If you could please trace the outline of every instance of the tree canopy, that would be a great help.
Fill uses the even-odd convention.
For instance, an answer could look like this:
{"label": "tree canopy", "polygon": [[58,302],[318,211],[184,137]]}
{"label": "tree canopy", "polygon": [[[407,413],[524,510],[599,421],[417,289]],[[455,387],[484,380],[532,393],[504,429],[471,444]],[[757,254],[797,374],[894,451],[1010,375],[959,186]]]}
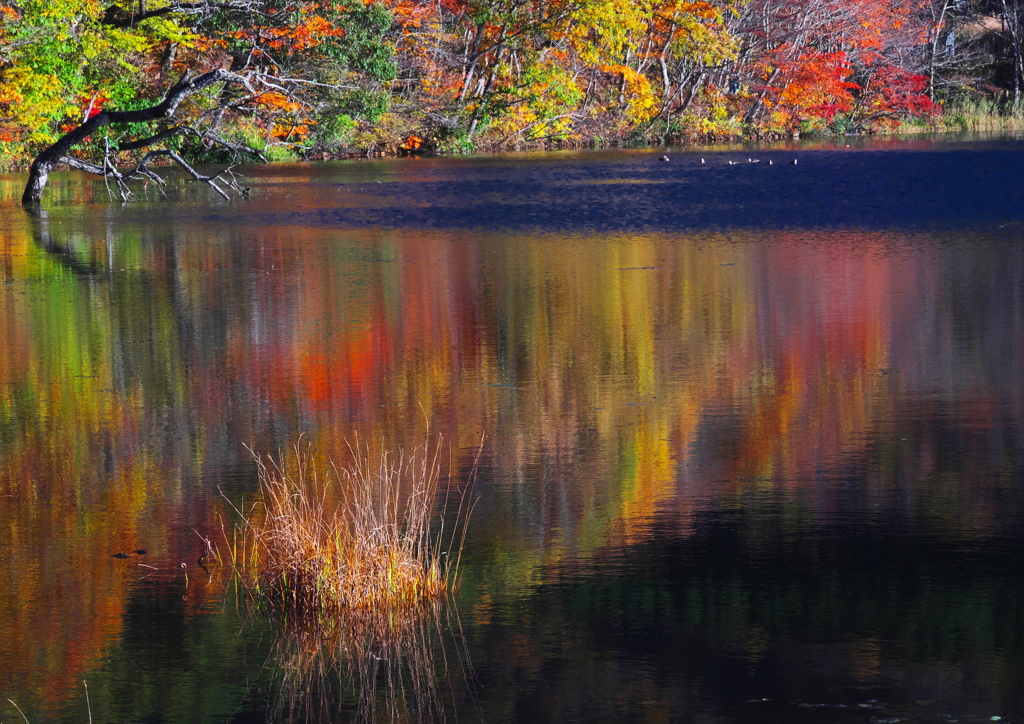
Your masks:
{"label": "tree canopy", "polygon": [[1002,0],[427,0],[355,0],[347,4],[318,0],[125,0],[108,6],[98,0],[8,0],[0,6],[0,161],[37,158],[26,201],[38,200],[50,168],[63,164],[106,175],[127,195],[130,178],[160,180],[158,160],[176,162],[223,193],[240,192],[229,175],[208,178],[192,170],[192,162],[334,157],[348,153],[454,151],[558,142],[584,143],[648,139],[668,141],[723,136],[872,131],[915,117],[926,119],[941,112],[940,104],[969,83],[1020,102],[1021,73],[1019,8]]}

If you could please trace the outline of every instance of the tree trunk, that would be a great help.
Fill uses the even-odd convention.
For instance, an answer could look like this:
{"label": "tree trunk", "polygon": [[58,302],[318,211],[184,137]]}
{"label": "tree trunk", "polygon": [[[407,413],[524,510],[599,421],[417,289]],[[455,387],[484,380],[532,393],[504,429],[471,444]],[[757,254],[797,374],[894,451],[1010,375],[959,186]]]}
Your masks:
{"label": "tree trunk", "polygon": [[[29,176],[22,198],[22,204],[26,206],[39,204],[48,180],[48,175],[56,165],[69,163],[65,158],[72,148],[103,127],[112,124],[146,123],[172,117],[180,103],[187,97],[216,83],[225,81],[245,83],[245,79],[225,69],[219,69],[190,79],[187,75],[170,89],[160,103],[151,107],[134,111],[108,111],[102,110],[63,136],[37,156],[30,167]],[[157,134],[154,139],[166,138],[168,134]],[[128,147],[140,147],[136,144],[124,144]]]}
{"label": "tree trunk", "polygon": [[1024,45],[1024,37],[1022,37],[1021,18],[1021,9],[1014,3],[1002,0],[1003,20],[1006,30],[1009,34],[1014,67],[1014,110],[1019,110],[1022,97],[1022,83],[1024,83]]}
{"label": "tree trunk", "polygon": [[940,34],[945,22],[945,18],[952,0],[944,0],[940,14],[935,27],[934,34],[932,38],[929,67],[929,97],[934,103],[935,97],[935,83],[936,67],[938,55],[938,47]]}

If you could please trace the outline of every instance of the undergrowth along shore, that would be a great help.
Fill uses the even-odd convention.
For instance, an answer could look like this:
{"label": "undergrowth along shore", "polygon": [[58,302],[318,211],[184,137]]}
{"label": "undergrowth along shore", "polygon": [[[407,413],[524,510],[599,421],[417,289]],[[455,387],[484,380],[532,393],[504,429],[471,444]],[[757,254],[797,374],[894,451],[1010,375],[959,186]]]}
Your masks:
{"label": "undergrowth along shore", "polygon": [[339,613],[396,611],[437,601],[457,588],[460,560],[472,507],[471,495],[476,472],[476,462],[465,482],[442,481],[441,439],[432,445],[427,442],[409,451],[380,450],[357,441],[348,445],[349,459],[339,466],[332,461],[318,465],[309,450],[295,445],[291,462],[253,453],[259,476],[262,500],[242,510],[234,508],[241,520],[230,529],[222,527],[227,556],[215,546],[215,554],[232,568],[252,599],[283,615],[303,617]]}
{"label": "undergrowth along shore", "polygon": [[[409,128],[404,137],[394,132],[373,136],[373,141],[329,153],[317,152],[310,155],[285,149],[276,149],[276,153],[267,155],[268,164],[414,156],[471,156],[478,153],[513,152],[599,148],[710,145],[743,142],[769,142],[790,137],[776,134],[705,135],[698,137],[685,137],[652,133],[642,136],[617,137],[613,135],[581,139],[549,139],[531,142],[520,139],[513,143],[492,143],[484,134],[471,146],[452,146],[436,143],[427,143],[416,149],[407,149]],[[965,100],[946,106],[942,114],[929,118],[915,118],[904,120],[897,126],[882,132],[863,135],[894,136],[925,133],[991,133],[1024,131],[1024,109],[1006,112],[996,101],[983,98]],[[10,155],[0,144],[0,172],[24,172],[33,160],[29,155]],[[804,129],[800,135],[804,138],[820,138],[839,137],[844,133],[825,129]],[[153,165],[163,165],[158,158]]]}

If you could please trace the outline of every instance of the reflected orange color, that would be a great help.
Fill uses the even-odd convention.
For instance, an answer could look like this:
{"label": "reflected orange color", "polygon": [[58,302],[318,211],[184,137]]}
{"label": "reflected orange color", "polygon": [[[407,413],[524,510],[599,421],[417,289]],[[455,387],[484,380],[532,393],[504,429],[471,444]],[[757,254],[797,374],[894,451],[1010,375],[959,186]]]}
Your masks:
{"label": "reflected orange color", "polygon": [[[883,242],[863,236],[856,254],[838,255],[819,245],[808,251],[807,240],[799,237],[773,248],[773,257],[765,260],[772,268],[786,270],[776,278],[780,290],[769,292],[780,308],[771,323],[787,330],[772,358],[770,384],[761,384],[751,397],[746,438],[730,469],[739,486],[750,480],[796,483],[800,481],[811,482],[819,467],[862,444],[869,425],[882,413],[876,391],[881,373],[888,367],[892,286],[900,260],[878,253]],[[826,282],[818,285],[801,284],[800,277],[812,274]],[[783,291],[783,287],[799,291],[800,297]]]}
{"label": "reflected orange color", "polygon": [[[357,437],[395,447],[421,444],[430,430],[451,441],[452,485],[459,486],[485,434],[483,494],[497,512],[479,513],[470,543],[487,548],[504,578],[482,583],[480,595],[498,595],[488,588],[529,586],[539,566],[587,556],[605,547],[642,541],[653,518],[664,511],[686,514],[757,489],[806,492],[823,515],[834,504],[833,491],[819,486],[818,474],[864,452],[872,434],[923,376],[913,364],[924,343],[895,350],[900,330],[933,299],[942,250],[891,254],[892,239],[848,232],[766,233],[755,239],[716,234],[604,238],[330,230],[271,225],[249,230],[210,221],[126,225],[109,239],[103,217],[54,209],[48,232],[68,253],[45,251],[30,223],[0,239],[0,410],[4,450],[0,474],[0,564],[9,574],[0,602],[0,630],[5,638],[2,691],[37,691],[41,710],[55,708],[118,633],[133,576],[108,554],[139,544],[167,571],[201,552],[193,529],[214,535],[220,485],[237,498],[257,490],[247,449],[277,454],[303,435],[318,455],[343,458],[346,441]],[[945,401],[978,429],[989,428],[1000,411],[982,384]],[[921,338],[937,345],[949,334],[948,314]],[[962,502],[974,515],[990,515],[990,498]],[[902,354],[900,375],[884,374]],[[884,471],[876,473],[879,488],[892,484]]]}

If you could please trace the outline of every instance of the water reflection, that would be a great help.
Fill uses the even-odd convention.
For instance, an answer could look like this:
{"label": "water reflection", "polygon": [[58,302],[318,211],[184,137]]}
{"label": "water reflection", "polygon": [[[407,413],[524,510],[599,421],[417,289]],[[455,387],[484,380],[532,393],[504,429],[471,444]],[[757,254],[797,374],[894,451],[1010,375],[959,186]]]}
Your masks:
{"label": "water reflection", "polygon": [[[192,572],[223,503],[255,495],[255,472],[245,448],[278,453],[304,432],[318,454],[340,457],[351,436],[412,447],[431,429],[452,440],[455,478],[472,464],[481,432],[487,436],[460,600],[476,686],[444,708],[489,720],[571,717],[642,720],[703,715],[751,720],[795,717],[794,700],[849,704],[883,697],[897,715],[937,716],[941,704],[1019,712],[1023,594],[1014,571],[1022,516],[1021,451],[1024,248],[1019,228],[931,232],[835,229],[612,233],[333,228],[308,222],[340,187],[369,182],[333,165],[265,185],[237,224],[231,207],[198,203],[111,208],[68,191],[81,205],[55,205],[37,219],[5,206],[0,248],[0,565],[8,573],[0,593],[0,695],[15,698],[33,720],[80,717],[82,676],[119,721],[189,719],[161,706],[160,677],[174,681],[173,696],[204,703],[202,719],[267,714],[269,624],[251,624],[222,591]],[[413,165],[359,167],[354,173],[441,184],[448,170]],[[356,187],[339,203],[404,209],[404,197]],[[189,656],[204,660],[206,680],[181,673]],[[110,554],[137,548],[148,554],[119,561]],[[747,711],[764,697],[785,708]],[[358,703],[334,715],[357,715]]]}
{"label": "water reflection", "polygon": [[452,696],[440,682],[453,682],[458,693],[465,691],[469,680],[465,674],[461,635],[447,602],[438,602],[424,607],[378,613],[364,611],[318,622],[284,622],[269,659],[280,675],[272,682],[267,721],[287,722],[331,721],[353,719],[360,721],[408,721],[425,722],[445,719],[444,699]]}

